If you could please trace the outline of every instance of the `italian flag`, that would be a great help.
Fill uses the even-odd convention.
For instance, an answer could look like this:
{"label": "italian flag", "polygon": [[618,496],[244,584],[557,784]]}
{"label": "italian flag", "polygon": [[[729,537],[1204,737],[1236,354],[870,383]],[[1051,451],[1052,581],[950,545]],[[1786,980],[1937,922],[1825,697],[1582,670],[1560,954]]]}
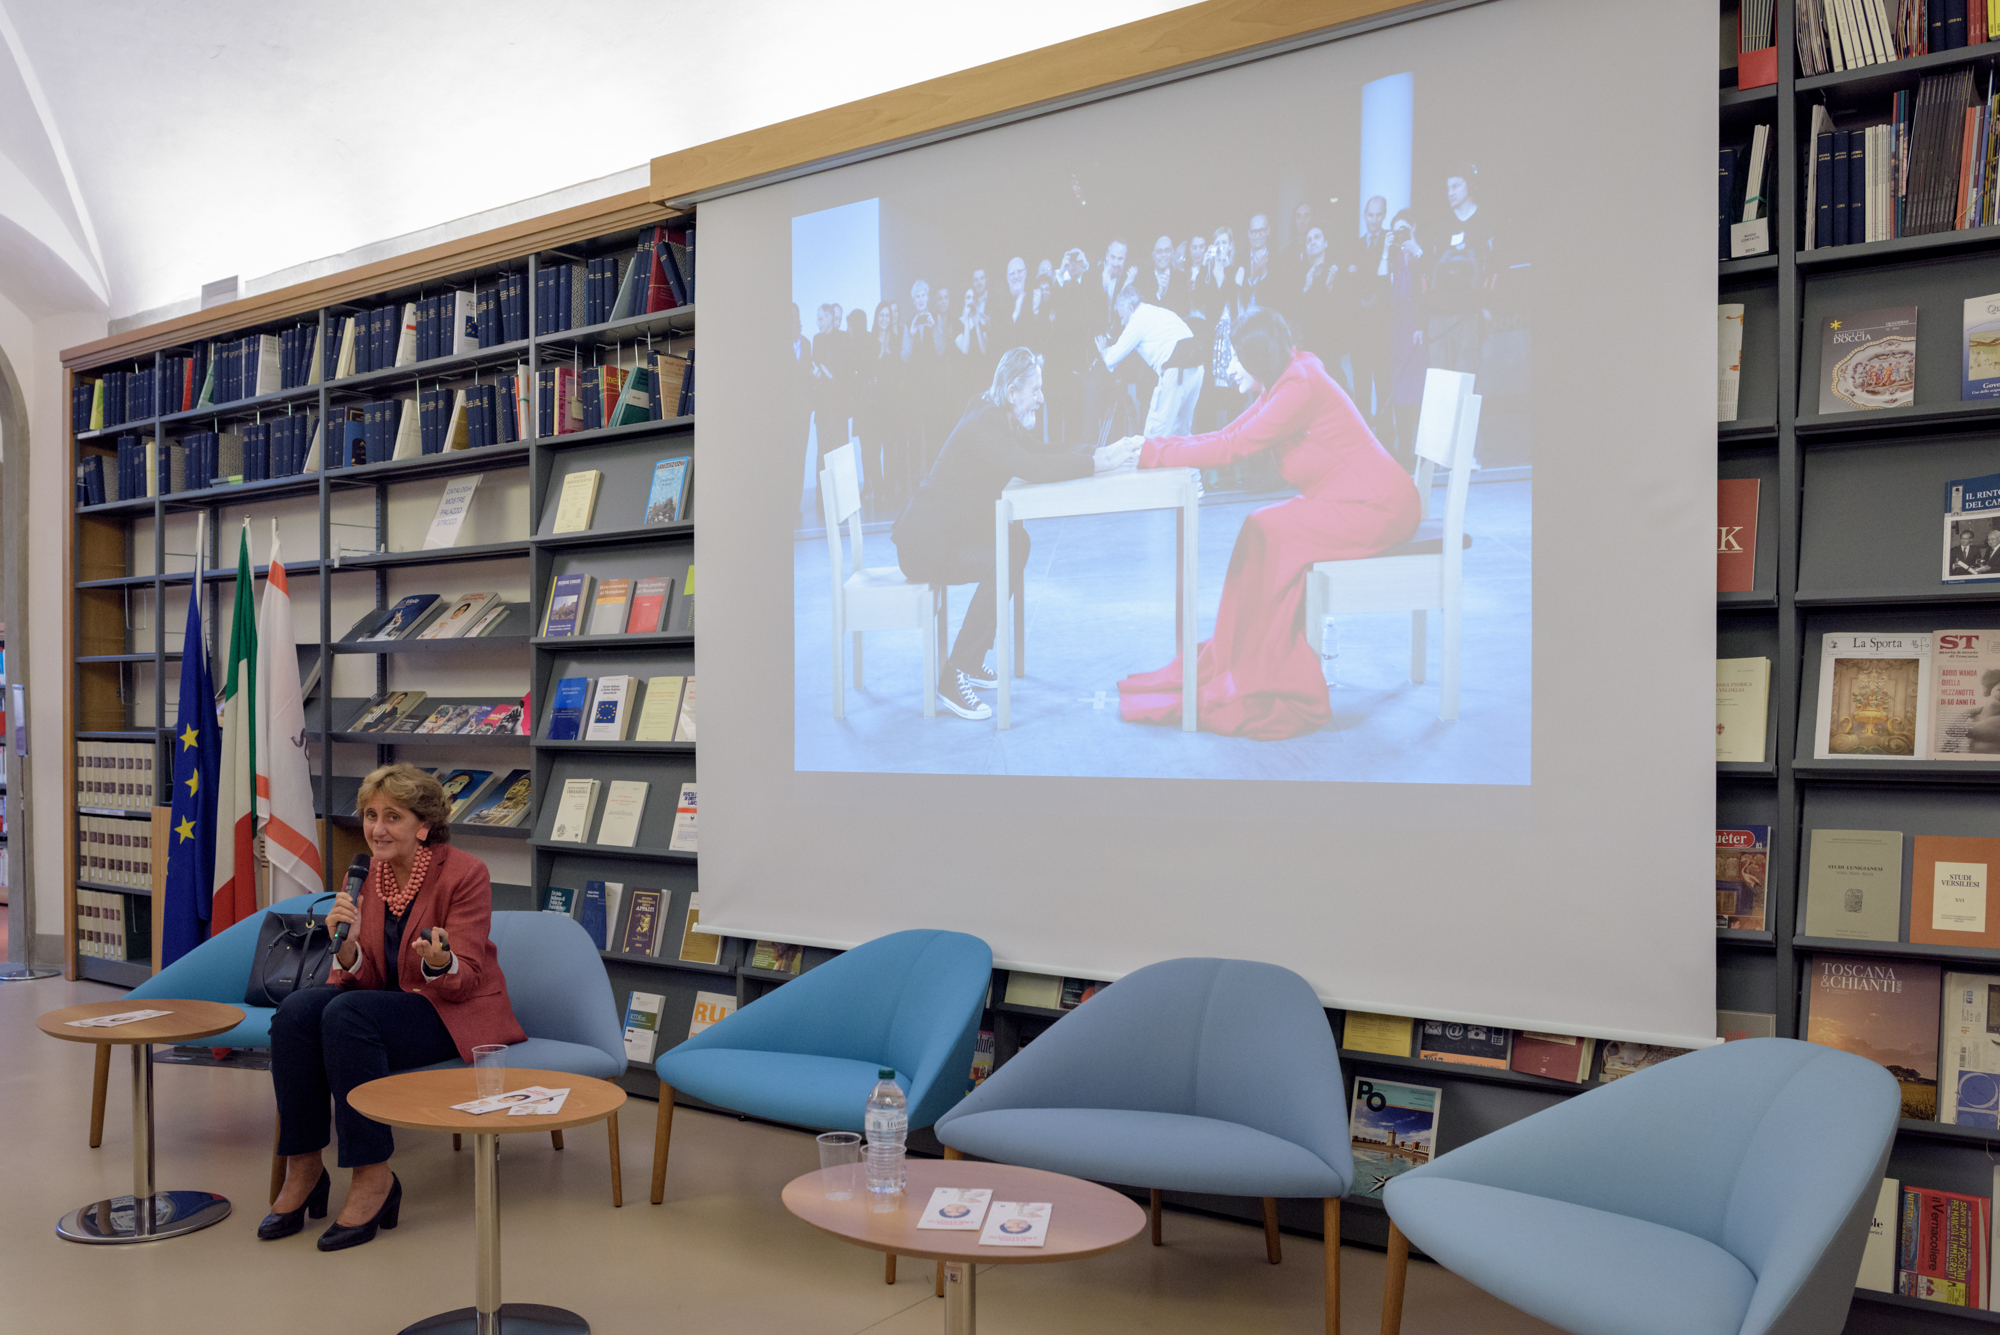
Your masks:
{"label": "italian flag", "polygon": [[262,646],[256,696],[255,779],[257,806],[271,870],[271,900],[324,891],[322,856],[314,836],[317,827],[305,741],[306,733],[288,586],[275,526],[256,642]]}
{"label": "italian flag", "polygon": [[217,804],[217,827],[211,936],[259,911],[255,843],[256,823],[256,749],[257,635],[252,568],[250,562],[246,519],[240,540],[228,666],[221,698],[221,749]]}

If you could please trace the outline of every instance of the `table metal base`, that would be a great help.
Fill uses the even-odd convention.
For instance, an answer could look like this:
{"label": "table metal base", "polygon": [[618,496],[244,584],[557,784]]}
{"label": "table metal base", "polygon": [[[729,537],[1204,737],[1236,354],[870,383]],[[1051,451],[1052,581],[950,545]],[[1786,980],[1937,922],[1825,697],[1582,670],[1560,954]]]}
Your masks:
{"label": "table metal base", "polygon": [[976,1302],[975,1265],[972,1261],[957,1262],[947,1261],[943,1263],[945,1287],[944,1327],[945,1335],[976,1335]]}
{"label": "table metal base", "polygon": [[580,1315],[564,1309],[536,1304],[505,1303],[494,1313],[486,1314],[488,1324],[482,1327],[477,1309],[469,1307],[429,1317],[405,1328],[400,1335],[588,1335],[590,1327]]}
{"label": "table metal base", "polygon": [[31,981],[58,977],[59,971],[52,968],[7,965],[0,967],[0,983],[18,981]]}
{"label": "table metal base", "polygon": [[220,1222],[232,1213],[229,1199],[204,1191],[169,1191],[152,1194],[149,1211],[141,1212],[134,1209],[135,1197],[128,1195],[100,1201],[77,1208],[58,1221],[56,1232],[64,1239],[86,1243],[113,1244],[153,1241],[185,1235]]}

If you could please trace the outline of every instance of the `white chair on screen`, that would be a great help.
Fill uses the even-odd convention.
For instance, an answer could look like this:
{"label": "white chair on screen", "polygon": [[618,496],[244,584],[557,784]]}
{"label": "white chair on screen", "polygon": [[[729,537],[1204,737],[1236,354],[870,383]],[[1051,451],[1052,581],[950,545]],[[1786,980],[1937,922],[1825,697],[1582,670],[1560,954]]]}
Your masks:
{"label": "white chair on screen", "polygon": [[[1458,717],[1461,676],[1461,598],[1463,550],[1472,544],[1464,522],[1482,398],[1472,392],[1474,374],[1428,369],[1414,446],[1420,462],[1415,479],[1422,507],[1420,526],[1409,541],[1370,558],[1315,563],[1307,572],[1306,625],[1317,648],[1327,614],[1411,610],[1411,682],[1423,685],[1426,674],[1428,612],[1443,612],[1442,675],[1439,718],[1448,722]],[[1429,513],[1433,480],[1439,468],[1448,473],[1444,514],[1437,517]]]}
{"label": "white chair on screen", "polygon": [[[852,442],[826,453],[819,477],[819,490],[827,538],[831,578],[831,626],[832,714],[837,720],[845,717],[847,637],[852,636],[852,676],[854,689],[864,689],[864,632],[878,630],[915,630],[920,633],[924,655],[922,691],[924,717],[935,717],[943,586],[910,583],[898,566],[866,567],[856,449]],[[848,525],[847,550],[843,553],[842,524]]]}

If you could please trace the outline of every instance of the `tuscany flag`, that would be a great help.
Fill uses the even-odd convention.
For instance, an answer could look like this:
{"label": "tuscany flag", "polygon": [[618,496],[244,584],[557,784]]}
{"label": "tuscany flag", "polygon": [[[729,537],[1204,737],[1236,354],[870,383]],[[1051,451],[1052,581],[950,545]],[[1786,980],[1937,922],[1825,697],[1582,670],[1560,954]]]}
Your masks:
{"label": "tuscany flag", "polygon": [[255,744],[256,795],[271,872],[270,897],[273,901],[298,894],[318,894],[324,889],[321,854],[314,837],[317,827],[305,742],[305,727],[288,586],[275,527],[257,637],[261,649],[256,700],[257,732]]}
{"label": "tuscany flag", "polygon": [[183,645],[177,722],[172,743],[172,812],[163,913],[161,967],[170,964],[202,942],[204,922],[210,917],[214,860],[218,731],[201,618],[201,581],[194,582]]}
{"label": "tuscany flag", "polygon": [[255,819],[257,650],[252,567],[250,563],[246,522],[240,541],[228,666],[222,694],[221,719],[221,752],[217,791],[214,887],[210,930],[212,935],[258,911],[255,847]]}

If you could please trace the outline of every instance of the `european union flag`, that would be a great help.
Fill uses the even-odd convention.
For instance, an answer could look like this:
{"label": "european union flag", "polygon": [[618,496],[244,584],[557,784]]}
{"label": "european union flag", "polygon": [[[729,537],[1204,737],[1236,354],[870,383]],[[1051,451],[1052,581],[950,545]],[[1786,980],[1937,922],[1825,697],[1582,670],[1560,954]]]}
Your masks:
{"label": "european union flag", "polygon": [[211,913],[215,859],[216,776],[219,771],[220,737],[201,621],[201,580],[193,583],[183,647],[177,723],[172,741],[172,826],[169,837],[161,968],[202,942]]}

